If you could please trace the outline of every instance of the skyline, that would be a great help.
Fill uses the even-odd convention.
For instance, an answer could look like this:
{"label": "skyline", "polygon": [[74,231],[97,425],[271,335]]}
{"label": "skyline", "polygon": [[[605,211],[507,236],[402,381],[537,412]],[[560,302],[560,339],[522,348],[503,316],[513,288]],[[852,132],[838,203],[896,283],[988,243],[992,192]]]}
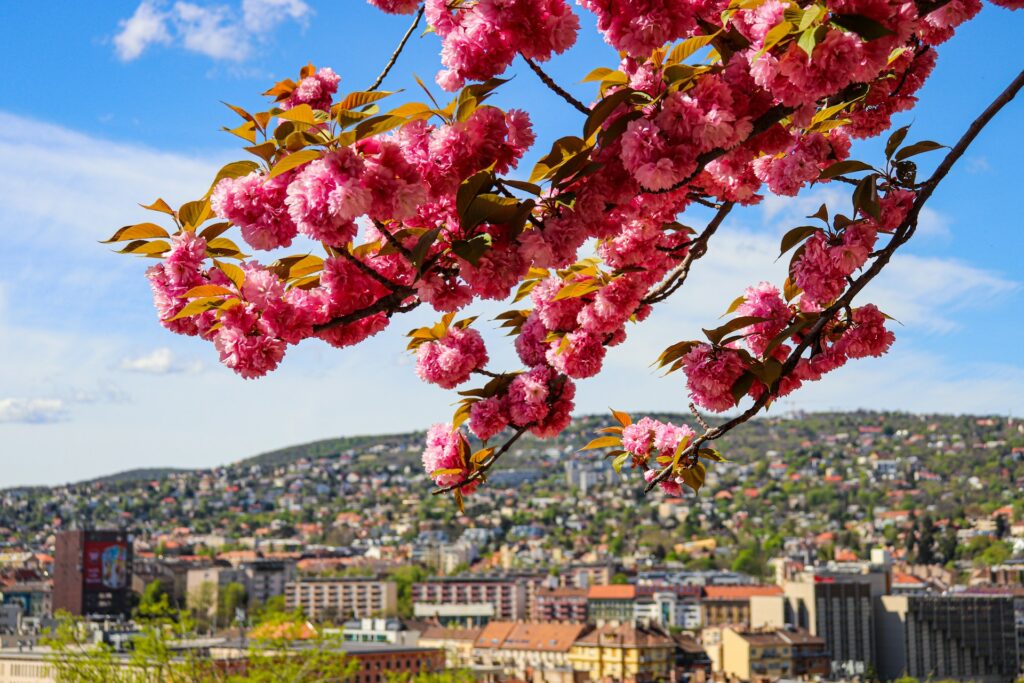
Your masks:
{"label": "skyline", "polygon": [[[220,164],[245,155],[219,128],[234,117],[218,100],[251,107],[276,78],[291,76],[307,61],[336,68],[349,91],[370,80],[408,25],[408,17],[386,17],[360,2],[343,9],[299,0],[248,0],[225,5],[151,2],[68,8],[68,21],[54,22],[28,7],[4,7],[0,16],[25,28],[0,50],[15,73],[0,109],[0,156],[17,161],[0,169],[0,224],[9,240],[0,254],[0,461],[0,486],[77,480],[137,467],[212,466],[287,445],[337,435],[408,431],[450,418],[452,397],[417,380],[402,338],[404,331],[438,317],[418,310],[366,345],[340,352],[320,344],[292,349],[278,373],[247,383],[220,366],[207,344],[169,334],[157,325],[142,272],[149,262],[115,256],[98,241],[121,225],[148,218],[136,205],[162,196],[174,205],[202,193]],[[1018,101],[992,124],[934,199],[918,236],[858,301],[875,303],[901,321],[894,349],[884,359],[860,361],[778,403],[777,411],[867,407],[930,412],[1014,414],[1024,408],[1024,370],[1011,341],[1022,332],[1021,273],[1016,259],[1024,240],[1017,228],[1024,201],[1010,184],[1019,150],[1013,132],[1022,110]],[[826,184],[791,200],[771,199],[732,218],[685,290],[609,354],[607,372],[580,385],[576,414],[604,412],[612,394],[614,407],[631,410],[686,410],[685,388],[681,376],[659,379],[648,365],[665,346],[709,326],[744,287],[782,272],[783,263],[771,264],[781,234],[824,201],[834,204],[841,195]],[[989,6],[940,51],[939,64],[916,109],[897,123],[916,122],[909,138],[953,142],[1012,72],[1012,24],[1007,12]],[[571,110],[544,90],[519,62],[495,103],[511,107],[529,97],[545,104],[531,109],[540,138],[526,163],[542,155]],[[592,66],[614,63],[612,51],[584,28],[580,47],[548,65],[555,78],[587,101],[593,88],[576,83]],[[429,83],[436,68],[437,40],[428,36],[413,41],[384,86],[409,88],[413,69]],[[497,367],[518,367],[493,331],[485,336]],[[140,8],[166,18],[126,34]],[[853,156],[872,162],[878,143],[856,145]],[[60,48],[34,55],[27,46],[43,41]],[[978,53],[990,61],[983,72],[969,70]],[[241,44],[237,27],[249,26],[256,36]],[[490,317],[503,308],[492,305],[471,309]],[[987,226],[984,239],[970,240],[976,225]],[[352,40],[339,49],[329,38],[341,34]],[[40,72],[48,75],[49,88],[39,89]]]}

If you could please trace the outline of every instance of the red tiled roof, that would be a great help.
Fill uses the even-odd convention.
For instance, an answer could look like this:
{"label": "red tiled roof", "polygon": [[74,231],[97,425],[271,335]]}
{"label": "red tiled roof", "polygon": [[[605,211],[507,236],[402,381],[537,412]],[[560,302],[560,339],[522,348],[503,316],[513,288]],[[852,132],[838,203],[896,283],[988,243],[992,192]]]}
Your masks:
{"label": "red tiled roof", "polygon": [[781,595],[783,591],[781,587],[774,585],[749,585],[747,586],[705,586],[704,590],[706,599],[715,600],[748,600],[752,597],[757,596],[772,596]]}
{"label": "red tiled roof", "polygon": [[588,599],[634,599],[636,592],[636,587],[631,584],[596,585],[589,588],[587,595]]}

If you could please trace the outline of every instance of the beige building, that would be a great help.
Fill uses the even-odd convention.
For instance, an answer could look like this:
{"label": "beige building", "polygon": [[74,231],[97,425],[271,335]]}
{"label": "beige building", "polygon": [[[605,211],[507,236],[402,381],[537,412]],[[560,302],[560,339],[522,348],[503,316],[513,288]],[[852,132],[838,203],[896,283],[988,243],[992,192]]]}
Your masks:
{"label": "beige building", "polygon": [[569,661],[575,669],[586,673],[590,681],[614,681],[618,683],[644,683],[670,680],[674,668],[676,647],[672,638],[660,631],[630,624],[620,625],[606,625],[597,628],[578,639],[574,644],[569,654]]}
{"label": "beige building", "polygon": [[362,578],[300,578],[285,585],[285,601],[287,610],[302,609],[307,617],[342,620],[353,618],[373,617],[394,614],[397,609],[397,584],[392,581]]}
{"label": "beige building", "polygon": [[796,678],[814,676],[827,676],[830,670],[824,639],[813,636],[802,630],[745,631],[727,627],[722,630],[721,647],[721,670],[727,678],[756,683],[765,683],[783,678]]}
{"label": "beige building", "polygon": [[46,659],[48,652],[47,648],[38,648],[30,650],[21,650],[17,648],[5,648],[0,650],[0,683],[56,683],[55,674]]}
{"label": "beige building", "polygon": [[586,680],[584,676],[577,676],[569,659],[569,654],[575,642],[588,628],[584,623],[510,622],[494,621],[485,626],[477,639],[473,649],[473,669],[485,672],[499,672],[503,676],[543,683],[572,683],[575,679]]}
{"label": "beige building", "polygon": [[418,643],[419,647],[435,648],[444,650],[446,654],[446,667],[451,668],[469,668],[472,664],[474,646],[483,629],[479,628],[448,628],[440,626],[430,626],[423,631],[419,638]]}

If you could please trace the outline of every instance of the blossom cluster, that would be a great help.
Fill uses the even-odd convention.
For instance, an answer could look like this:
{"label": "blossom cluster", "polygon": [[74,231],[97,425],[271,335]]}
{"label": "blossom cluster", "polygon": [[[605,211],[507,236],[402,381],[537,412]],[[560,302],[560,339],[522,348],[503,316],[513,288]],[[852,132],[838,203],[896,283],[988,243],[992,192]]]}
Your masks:
{"label": "blossom cluster", "polygon": [[[661,468],[673,462],[675,456],[690,444],[695,435],[694,431],[688,426],[662,422],[648,417],[645,417],[622,428],[622,447],[634,468],[642,470],[645,481],[650,482],[657,476]],[[671,496],[681,496],[685,480],[682,476],[674,475],[659,482],[660,490]]]}

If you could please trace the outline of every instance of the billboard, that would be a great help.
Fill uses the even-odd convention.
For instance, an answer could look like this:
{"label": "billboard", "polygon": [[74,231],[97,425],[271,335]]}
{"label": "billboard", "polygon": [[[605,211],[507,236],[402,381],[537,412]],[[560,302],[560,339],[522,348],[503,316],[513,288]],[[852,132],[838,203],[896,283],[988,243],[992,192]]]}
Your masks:
{"label": "billboard", "polygon": [[121,539],[101,540],[94,540],[90,539],[85,542],[83,562],[83,582],[86,590],[101,591],[112,591],[126,588],[128,584],[128,557],[129,553],[127,542]]}
{"label": "billboard", "polygon": [[130,540],[126,533],[93,531],[85,533],[81,559],[81,579],[83,603],[83,613],[90,615],[127,615],[130,609],[131,555]]}

